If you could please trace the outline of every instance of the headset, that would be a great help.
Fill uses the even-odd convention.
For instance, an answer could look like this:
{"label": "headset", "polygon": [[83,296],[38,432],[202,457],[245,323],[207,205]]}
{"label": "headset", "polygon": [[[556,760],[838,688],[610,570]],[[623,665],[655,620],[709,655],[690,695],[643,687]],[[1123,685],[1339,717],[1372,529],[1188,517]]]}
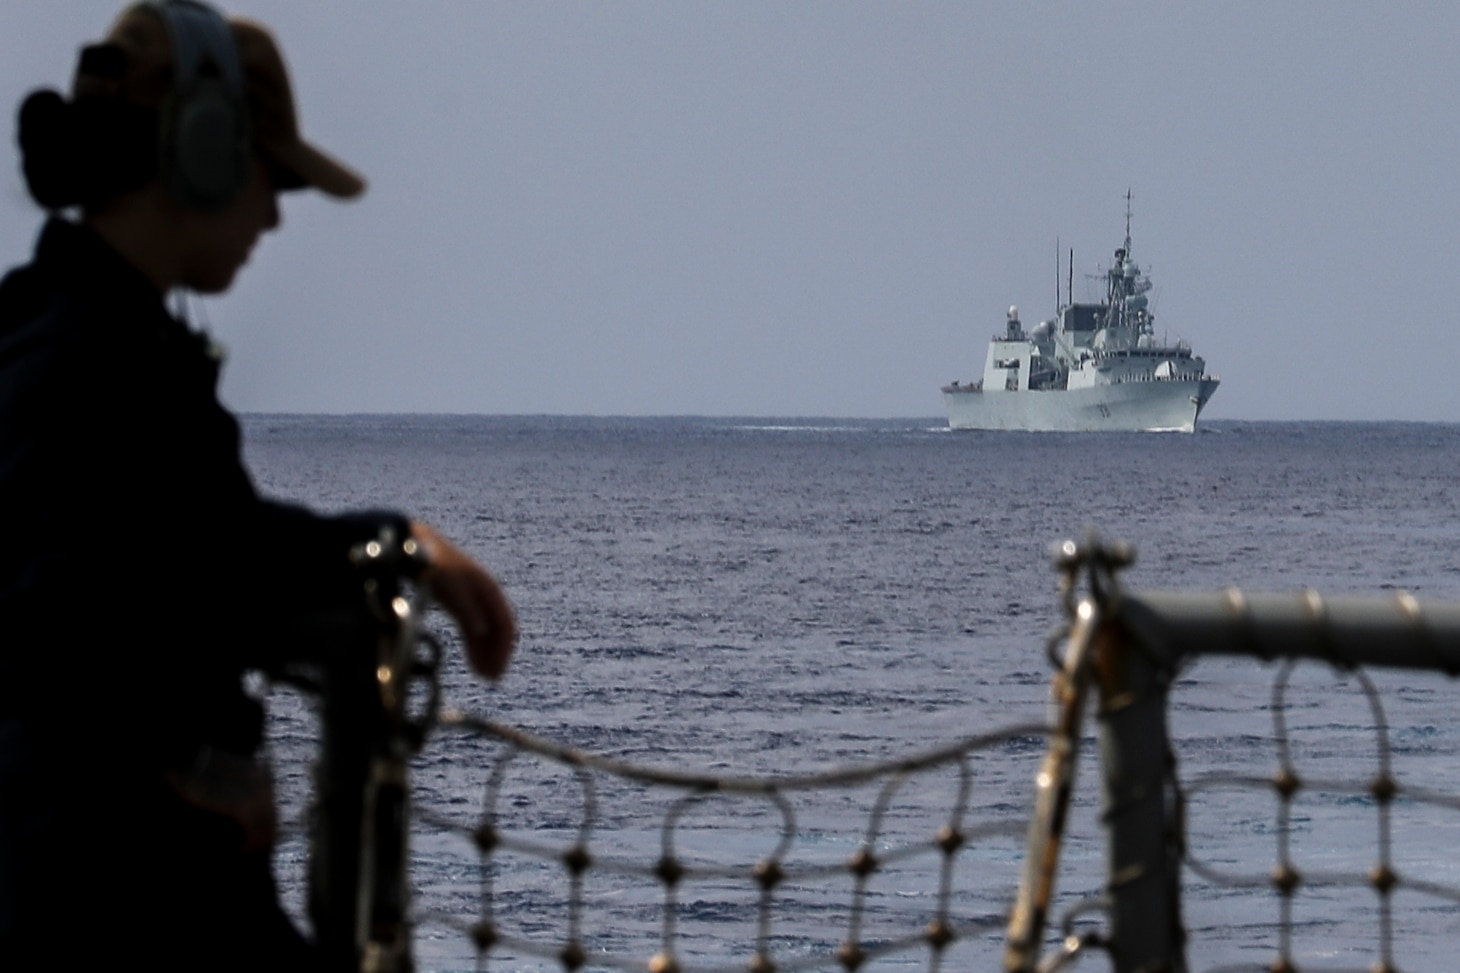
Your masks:
{"label": "headset", "polygon": [[196,0],[153,0],[147,5],[163,19],[173,51],[174,69],[172,92],[161,108],[159,119],[159,164],[164,183],[178,201],[189,208],[206,211],[222,209],[237,199],[250,178],[252,163],[250,123],[242,65],[230,26],[216,10]]}

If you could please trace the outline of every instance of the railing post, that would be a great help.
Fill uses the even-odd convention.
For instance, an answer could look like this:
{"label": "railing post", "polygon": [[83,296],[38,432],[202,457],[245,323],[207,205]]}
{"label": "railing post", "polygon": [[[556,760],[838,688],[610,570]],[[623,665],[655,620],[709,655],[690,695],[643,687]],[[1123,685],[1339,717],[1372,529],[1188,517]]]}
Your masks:
{"label": "railing post", "polygon": [[1107,839],[1107,891],[1110,901],[1108,941],[1115,973],[1186,973],[1185,934],[1181,919],[1180,881],[1182,837],[1179,802],[1173,784],[1174,770],[1166,720],[1168,672],[1127,635],[1118,620],[1108,620],[1097,639],[1096,676],[1099,689],[1099,731],[1103,788],[1103,818]]}
{"label": "railing post", "polygon": [[361,879],[363,842],[362,830],[374,732],[372,654],[361,645],[360,651],[343,653],[322,671],[321,726],[321,751],[316,770],[313,843],[310,864],[310,910],[316,941],[329,973],[356,973],[360,968],[360,951],[357,939],[359,890]]}
{"label": "railing post", "polygon": [[[413,656],[415,641],[411,607],[400,592],[413,550],[386,532],[380,540],[363,546],[354,556],[364,572],[365,592],[374,621],[373,634],[327,654],[320,670],[322,741],[316,776],[315,830],[310,865],[310,912],[324,969],[334,973],[410,973],[413,967],[408,909],[409,757],[420,745],[423,729],[409,721],[406,698],[411,677],[422,674]],[[426,668],[434,679],[434,659]]]}

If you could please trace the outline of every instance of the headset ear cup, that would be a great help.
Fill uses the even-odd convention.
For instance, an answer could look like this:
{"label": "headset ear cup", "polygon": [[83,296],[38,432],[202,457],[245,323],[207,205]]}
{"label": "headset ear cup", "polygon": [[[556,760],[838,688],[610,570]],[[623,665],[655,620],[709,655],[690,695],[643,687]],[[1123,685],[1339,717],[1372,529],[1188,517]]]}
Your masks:
{"label": "headset ear cup", "polygon": [[208,210],[225,207],[239,195],[248,178],[247,134],[237,106],[220,81],[205,78],[196,80],[190,91],[175,104],[164,152],[169,187],[180,201],[193,208]]}
{"label": "headset ear cup", "polygon": [[250,128],[243,70],[231,27],[216,10],[196,0],[154,0],[150,5],[165,23],[173,50],[174,70],[173,93],[164,107],[158,154],[165,183],[176,199],[189,208],[208,210],[224,209],[240,195],[251,174]]}

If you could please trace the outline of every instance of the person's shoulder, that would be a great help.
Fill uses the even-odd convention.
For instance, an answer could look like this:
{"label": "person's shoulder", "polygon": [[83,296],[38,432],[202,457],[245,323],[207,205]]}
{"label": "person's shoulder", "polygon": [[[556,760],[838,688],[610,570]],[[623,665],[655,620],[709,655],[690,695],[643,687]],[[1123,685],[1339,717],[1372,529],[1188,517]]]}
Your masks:
{"label": "person's shoulder", "polygon": [[32,356],[46,349],[53,350],[76,343],[97,330],[99,313],[85,302],[54,287],[42,268],[31,264],[11,270],[0,282],[0,365],[11,364],[19,358]]}
{"label": "person's shoulder", "polygon": [[60,219],[50,219],[42,229],[32,261],[9,271],[0,282],[0,367],[48,351],[107,352],[109,344],[119,335],[115,325],[121,317],[157,312],[115,281],[119,275],[97,252],[100,245],[89,230]]}
{"label": "person's shoulder", "polygon": [[37,394],[66,397],[80,389],[93,385],[113,367],[124,367],[125,349],[115,340],[117,329],[110,326],[105,309],[80,294],[53,287],[46,273],[32,264],[11,271],[0,283],[0,385],[8,389],[0,399]]}

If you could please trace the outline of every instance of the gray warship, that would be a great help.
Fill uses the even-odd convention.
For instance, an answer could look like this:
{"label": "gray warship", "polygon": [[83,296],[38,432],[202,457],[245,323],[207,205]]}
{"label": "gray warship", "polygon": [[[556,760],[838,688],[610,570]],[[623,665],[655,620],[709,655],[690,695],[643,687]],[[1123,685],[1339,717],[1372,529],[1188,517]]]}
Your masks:
{"label": "gray warship", "polygon": [[982,380],[970,383],[955,382],[942,388],[951,429],[1054,431],[1194,431],[1198,417],[1220,383],[1184,340],[1171,345],[1158,342],[1147,295],[1152,283],[1132,257],[1128,194],[1124,245],[1115,251],[1113,265],[1105,271],[1106,297],[1102,303],[1073,302],[1073,268],[1070,281],[1071,299],[1058,308],[1057,316],[1025,331],[1016,307],[1009,307],[1004,333],[994,335],[988,347]]}

